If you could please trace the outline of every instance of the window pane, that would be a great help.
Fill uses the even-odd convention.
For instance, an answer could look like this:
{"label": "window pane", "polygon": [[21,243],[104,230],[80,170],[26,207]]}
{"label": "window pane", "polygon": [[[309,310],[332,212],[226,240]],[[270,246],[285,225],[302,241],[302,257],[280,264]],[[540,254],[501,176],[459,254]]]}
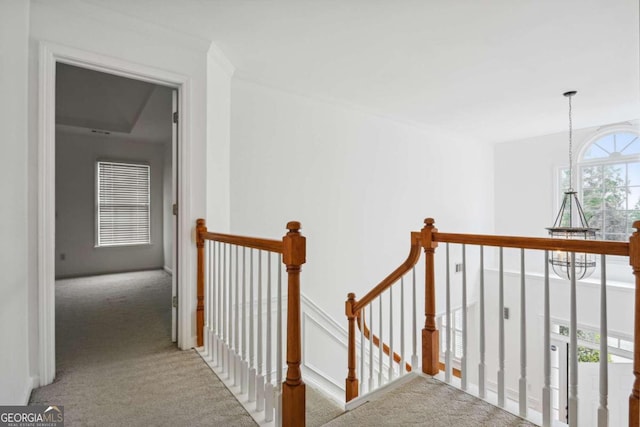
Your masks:
{"label": "window pane", "polygon": [[114,246],[150,243],[150,188],[149,169],[148,165],[105,162],[97,162],[97,246]]}
{"label": "window pane", "polygon": [[610,155],[606,151],[601,148],[600,146],[594,144],[589,147],[585,153],[584,158],[585,160],[589,160],[601,158],[606,158]]}
{"label": "window pane", "polygon": [[602,187],[602,166],[592,166],[588,167],[582,167],[582,182],[583,188],[597,188]]}
{"label": "window pane", "polygon": [[628,175],[628,185],[640,185],[640,162],[630,162],[632,163],[628,163],[627,167]]}
{"label": "window pane", "polygon": [[624,155],[631,155],[640,154],[640,141],[638,140],[638,136],[632,133],[617,133],[616,136],[616,143],[618,150]]}

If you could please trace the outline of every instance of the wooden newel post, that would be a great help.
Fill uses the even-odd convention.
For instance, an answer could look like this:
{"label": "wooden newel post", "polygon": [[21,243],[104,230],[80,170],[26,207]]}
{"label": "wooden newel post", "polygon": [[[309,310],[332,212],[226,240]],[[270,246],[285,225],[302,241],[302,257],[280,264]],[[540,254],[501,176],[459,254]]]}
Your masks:
{"label": "wooden newel post", "polygon": [[204,240],[203,233],[207,232],[204,219],[197,219],[196,224],[196,235],[197,257],[197,299],[196,320],[197,342],[198,347],[203,345],[204,313],[204,278],[205,274],[204,257]]}
{"label": "wooden newel post", "polygon": [[358,381],[356,373],[356,315],[353,310],[355,302],[355,293],[349,293],[348,298],[345,304],[345,311],[348,321],[348,375],[346,379],[346,401],[348,402],[358,396]]}
{"label": "wooden newel post", "polygon": [[283,384],[282,395],[282,426],[291,427],[305,426],[305,385],[302,379],[300,367],[301,361],[301,334],[300,279],[301,266],[306,262],[306,239],[300,233],[301,226],[299,222],[292,221],[287,224],[288,233],[283,237],[283,262],[286,266],[288,277],[287,337],[287,367],[286,379]]}
{"label": "wooden newel post", "polygon": [[630,264],[632,267],[635,278],[635,296],[634,319],[634,361],[633,366],[634,382],[632,392],[629,399],[629,427],[638,427],[640,424],[640,221],[634,221],[633,226],[636,230],[630,238],[629,253]]}
{"label": "wooden newel post", "polygon": [[425,264],[425,326],[422,332],[422,372],[431,375],[435,375],[439,373],[439,333],[436,327],[436,322],[435,317],[436,313],[435,288],[435,264],[434,257],[437,244],[433,239],[433,233],[438,232],[434,225],[435,221],[431,217],[424,220],[425,225],[421,231],[421,241],[426,255]]}

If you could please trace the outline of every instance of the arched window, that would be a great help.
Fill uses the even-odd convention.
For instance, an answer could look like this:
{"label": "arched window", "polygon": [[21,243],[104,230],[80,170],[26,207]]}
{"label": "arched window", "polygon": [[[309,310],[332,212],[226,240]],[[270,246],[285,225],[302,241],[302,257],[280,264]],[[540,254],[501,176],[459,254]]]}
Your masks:
{"label": "arched window", "polygon": [[584,211],[590,227],[600,228],[597,238],[607,240],[627,240],[632,230],[633,222],[640,219],[640,143],[639,134],[631,130],[619,131],[598,135],[582,150],[582,154],[578,161],[577,174],[578,188]]}

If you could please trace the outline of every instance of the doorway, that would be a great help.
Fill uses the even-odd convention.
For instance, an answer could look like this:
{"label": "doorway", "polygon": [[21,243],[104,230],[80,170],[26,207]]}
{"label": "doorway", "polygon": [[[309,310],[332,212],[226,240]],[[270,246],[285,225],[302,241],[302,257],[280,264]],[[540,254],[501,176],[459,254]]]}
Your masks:
{"label": "doorway", "polygon": [[[55,190],[56,206],[55,279],[64,279],[143,270],[164,269],[172,278],[172,298],[167,303],[167,310],[178,295],[174,272],[176,265],[176,221],[177,161],[177,90],[170,87],[124,77],[59,62],[56,66],[56,183]],[[172,307],[171,329],[173,342],[177,337],[177,307]]]}
{"label": "doorway", "polygon": [[[112,58],[49,43],[42,43],[40,51],[40,86],[38,151],[39,161],[39,196],[38,205],[39,259],[38,263],[39,295],[38,318],[40,385],[51,384],[55,375],[55,287],[56,261],[60,261],[60,253],[56,251],[55,168],[56,138],[55,102],[56,98],[56,69],[59,64],[64,64],[173,88],[172,105],[180,108],[180,119],[188,118],[188,79],[184,76],[125,62]],[[181,349],[193,347],[190,319],[190,305],[187,298],[177,299],[178,294],[189,292],[186,270],[178,267],[189,263],[191,258],[189,242],[179,238],[188,234],[191,225],[184,221],[189,215],[189,205],[185,201],[184,194],[189,194],[190,182],[184,160],[189,157],[189,140],[185,127],[171,121],[172,137],[179,137],[180,143],[172,145],[171,156],[174,161],[173,193],[175,197],[171,212],[175,212],[175,232],[169,234],[175,238],[173,275],[173,302],[176,306],[171,310],[175,315],[173,325],[174,338]]]}

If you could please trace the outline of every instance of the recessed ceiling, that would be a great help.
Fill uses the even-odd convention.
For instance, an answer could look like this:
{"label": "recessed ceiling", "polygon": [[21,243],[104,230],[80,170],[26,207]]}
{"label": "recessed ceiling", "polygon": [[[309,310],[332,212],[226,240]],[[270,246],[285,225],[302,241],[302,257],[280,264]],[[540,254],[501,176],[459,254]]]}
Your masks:
{"label": "recessed ceiling", "polygon": [[357,106],[397,120],[444,128],[476,140],[498,142],[566,130],[566,100],[561,94],[568,90],[579,90],[574,102],[574,123],[577,128],[620,122],[640,117],[639,84],[639,13],[637,0],[566,0],[562,1],[462,0],[451,1],[417,0],[390,1],[378,0],[271,1],[241,0],[83,0],[87,2],[215,42],[236,67],[238,78],[266,84],[289,91]]}
{"label": "recessed ceiling", "polygon": [[171,88],[61,63],[56,64],[56,124],[58,129],[68,132],[104,135],[105,133],[124,136],[133,140],[143,140],[151,142],[171,142]]}

